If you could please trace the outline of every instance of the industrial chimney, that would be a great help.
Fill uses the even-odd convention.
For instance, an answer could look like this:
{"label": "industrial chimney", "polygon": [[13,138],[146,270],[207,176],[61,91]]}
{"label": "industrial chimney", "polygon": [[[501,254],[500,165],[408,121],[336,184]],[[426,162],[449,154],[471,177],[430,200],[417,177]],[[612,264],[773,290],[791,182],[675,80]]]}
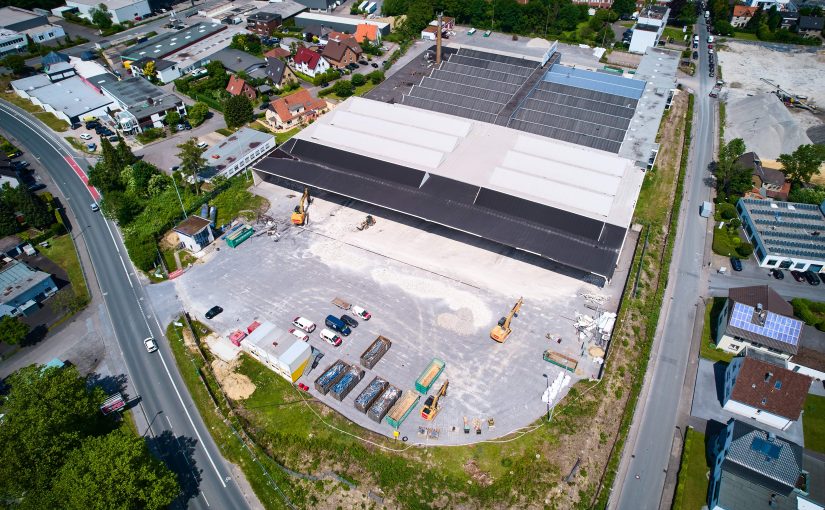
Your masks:
{"label": "industrial chimney", "polygon": [[441,57],[442,35],[442,21],[443,13],[439,13],[437,19],[437,24],[436,47],[436,56],[435,65],[439,66],[441,62]]}

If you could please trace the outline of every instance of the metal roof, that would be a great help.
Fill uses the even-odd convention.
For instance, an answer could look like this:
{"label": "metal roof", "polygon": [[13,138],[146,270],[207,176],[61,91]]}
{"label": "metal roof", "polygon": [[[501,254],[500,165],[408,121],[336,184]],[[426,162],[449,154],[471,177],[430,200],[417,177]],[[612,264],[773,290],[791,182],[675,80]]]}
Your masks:
{"label": "metal roof", "polygon": [[26,90],[27,94],[36,98],[42,103],[50,105],[54,110],[59,111],[72,118],[102,107],[112,103],[111,99],[99,93],[86,83],[82,77],[74,76],[67,79],[31,90]]}
{"label": "metal roof", "polygon": [[734,420],[733,437],[722,467],[723,471],[730,471],[754,483],[784,495],[791,493],[799,480],[802,463],[802,447],[777,436],[769,437],[767,432],[740,421]]}
{"label": "metal roof", "polygon": [[12,261],[0,267],[0,302],[6,303],[11,301],[35,286],[46,280],[51,278],[50,274],[31,268],[27,264],[17,261]]}
{"label": "metal roof", "polygon": [[750,217],[757,236],[767,251],[767,256],[774,255],[820,260],[825,260],[825,217],[819,206],[807,204],[749,199],[741,199],[736,206],[743,208]]}
{"label": "metal roof", "polygon": [[120,81],[110,82],[101,84],[100,87],[119,101],[129,107],[143,103],[150,99],[155,99],[167,95],[167,92],[159,87],[154,85],[147,80],[141,77],[131,77]]}
{"label": "metal roof", "polygon": [[186,47],[226,29],[226,25],[211,23],[199,23],[179,31],[164,33],[151,38],[144,42],[128,48],[120,57],[125,60],[137,60],[143,57],[164,58]]}

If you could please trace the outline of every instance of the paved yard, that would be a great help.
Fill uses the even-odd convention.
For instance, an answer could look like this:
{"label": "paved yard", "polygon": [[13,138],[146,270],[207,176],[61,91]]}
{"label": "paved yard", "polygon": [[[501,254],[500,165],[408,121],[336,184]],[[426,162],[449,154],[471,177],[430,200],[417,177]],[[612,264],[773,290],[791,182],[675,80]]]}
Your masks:
{"label": "paved yard", "polygon": [[788,430],[784,431],[767,426],[759,422],[752,421],[740,415],[723,410],[721,401],[724,372],[724,365],[720,363],[716,365],[710,360],[700,359],[691,412],[692,416],[707,420],[714,420],[721,423],[725,423],[731,418],[747,421],[763,429],[774,433],[798,444],[804,445],[802,420],[796,421]]}
{"label": "paved yard", "polygon": [[[286,330],[295,316],[302,315],[320,325],[309,343],[326,354],[318,367],[300,381],[310,386],[325,368],[339,358],[353,365],[378,334],[392,339],[393,347],[341,404],[328,395],[317,398],[368,429],[389,435],[392,429],[386,424],[377,425],[352,407],[354,399],[376,374],[406,392],[434,356],[446,360],[447,368],[431,391],[436,391],[447,378],[451,383],[440,414],[426,426],[441,428],[439,443],[454,444],[501,436],[534,421],[547,410],[540,398],[546,387],[545,374],[552,380],[562,370],[543,361],[542,352],[549,347],[580,360],[576,378],[595,376],[599,367],[581,355],[582,345],[572,327],[576,312],[594,314],[585,305],[585,292],[608,297],[607,307],[615,308],[622,283],[601,290],[591,284],[512,257],[506,249],[458,242],[449,231],[406,221],[363,205],[343,204],[328,197],[316,197],[309,209],[310,223],[307,228],[291,227],[287,219],[297,200],[297,193],[271,184],[259,184],[254,191],[267,197],[272,205],[269,213],[282,234],[278,242],[267,235],[252,238],[233,250],[220,241],[205,263],[195,265],[174,283],[178,299],[197,317],[217,303],[226,311],[207,323],[223,336],[256,320],[268,320]],[[342,312],[330,303],[336,295],[369,309],[374,319],[360,324],[338,349],[319,340],[318,333],[326,315]],[[513,333],[503,345],[489,339],[489,331],[521,295],[525,304],[513,324]],[[419,417],[421,401],[399,431],[415,442],[418,428],[426,423]],[[484,421],[482,436],[463,434],[464,417]],[[355,228],[370,213],[377,223],[363,232]],[[166,306],[173,300],[168,287],[156,298]],[[560,344],[546,340],[547,332],[563,337]],[[495,429],[489,430],[486,419],[495,419]]]}
{"label": "paved yard", "polygon": [[[144,160],[153,164],[163,171],[168,172],[172,167],[180,164],[178,145],[193,137],[197,138],[209,135],[217,129],[227,127],[221,114],[213,112],[213,116],[199,126],[187,131],[180,131],[162,140],[134,150],[135,155],[142,156]],[[223,138],[223,135],[216,134],[216,136]]]}

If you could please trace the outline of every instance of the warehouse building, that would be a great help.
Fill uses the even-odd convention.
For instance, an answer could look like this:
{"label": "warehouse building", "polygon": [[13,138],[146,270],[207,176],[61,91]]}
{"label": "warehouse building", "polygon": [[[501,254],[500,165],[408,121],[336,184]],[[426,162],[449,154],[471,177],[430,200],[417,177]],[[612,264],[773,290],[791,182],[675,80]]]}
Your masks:
{"label": "warehouse building", "polygon": [[[133,21],[149,15],[151,11],[150,5],[148,0],[107,0],[105,3],[111,16],[113,22],[119,24],[125,21]],[[82,17],[92,21],[92,10],[98,8],[102,2],[99,0],[66,0],[66,10],[74,10]]]}
{"label": "warehouse building", "polygon": [[644,174],[632,161],[604,151],[598,151],[500,126],[397,104],[391,104],[353,97],[310,125],[254,167],[258,179],[281,184],[290,183],[320,189],[396,211],[556,261],[564,265],[609,280],[613,273],[628,230]]}
{"label": "warehouse building", "polygon": [[[385,22],[380,22],[358,18],[347,18],[343,17],[311,12],[303,12],[295,16],[295,25],[300,28],[305,28],[313,26],[319,26],[334,31],[343,32],[353,34],[356,32],[358,25],[365,24],[376,26],[383,36],[390,34],[390,24]],[[320,37],[322,34],[313,34]]]}
{"label": "warehouse building", "polygon": [[[226,29],[226,25],[211,23],[199,23],[179,31],[166,33],[158,35],[131,47],[120,56],[125,67],[129,67],[132,62],[145,58],[166,59],[172,55],[177,53]],[[186,72],[184,68],[180,72]]]}
{"label": "warehouse building", "polygon": [[13,259],[7,262],[0,260],[0,317],[8,315],[13,316],[26,315],[38,309],[38,303],[57,292],[57,287],[50,274],[31,268],[27,264]]}
{"label": "warehouse building", "polygon": [[159,128],[163,126],[163,120],[168,112],[175,111],[182,115],[186,113],[185,106],[181,98],[158,87],[141,77],[133,77],[120,81],[110,81],[100,85],[101,90],[105,97],[110,98],[112,103],[110,109],[119,126],[124,132],[132,134],[140,133],[145,129],[155,127]]}
{"label": "warehouse building", "polygon": [[202,156],[206,162],[206,167],[199,173],[199,177],[207,181],[217,176],[229,178],[245,170],[256,161],[260,159],[275,149],[276,145],[275,137],[271,133],[266,133],[247,127],[243,127],[220,142],[211,146]]}
{"label": "warehouse building", "polygon": [[16,94],[49,112],[53,113],[59,118],[71,124],[78,122],[85,117],[106,115],[112,100],[89,85],[85,79],[79,76],[75,76],[53,83],[46,74],[38,74],[11,82],[12,87]]}

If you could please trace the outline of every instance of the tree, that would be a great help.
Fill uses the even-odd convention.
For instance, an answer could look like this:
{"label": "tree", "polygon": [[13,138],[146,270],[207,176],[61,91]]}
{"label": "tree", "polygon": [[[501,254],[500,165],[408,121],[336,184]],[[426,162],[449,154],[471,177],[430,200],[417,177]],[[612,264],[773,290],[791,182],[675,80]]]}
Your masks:
{"label": "tree", "polygon": [[14,345],[20,344],[25,338],[29,332],[29,326],[19,319],[6,315],[0,318],[0,339],[7,344]]}
{"label": "tree", "polygon": [[718,20],[714,21],[714,28],[717,34],[722,35],[733,35],[735,30],[732,24],[728,21],[723,19]]}
{"label": "tree", "polygon": [[143,271],[149,271],[154,267],[157,256],[157,244],[156,240],[152,235],[141,232],[126,232],[124,239],[124,245],[126,246],[128,254],[134,265]]}
{"label": "tree", "polygon": [[29,191],[25,186],[19,186],[4,193],[9,197],[11,206],[23,215],[28,225],[40,229],[44,229],[52,224],[55,220],[55,218],[42,198]]}
{"label": "tree", "polygon": [[156,70],[156,66],[155,61],[151,60],[144,65],[143,74],[148,78],[154,78],[155,76]]}
{"label": "tree", "polygon": [[611,8],[614,12],[620,16],[623,15],[632,14],[635,10],[636,6],[636,2],[633,0],[616,0],[612,3]]}
{"label": "tree", "polygon": [[12,189],[8,186],[4,186],[4,188],[0,190],[0,237],[4,237],[16,233],[20,230],[20,225],[17,220],[14,209],[6,198],[5,198],[8,193],[5,191]]}
{"label": "tree", "polygon": [[718,190],[726,195],[735,194],[740,194],[747,190],[751,185],[751,170],[737,163],[738,158],[744,154],[746,150],[745,142],[740,138],[732,140],[720,148],[718,160],[715,171],[717,182]]}
{"label": "tree", "polygon": [[166,114],[165,119],[164,119],[167,125],[172,126],[177,126],[181,121],[181,115],[176,111],[171,111]]}
{"label": "tree", "polygon": [[253,34],[237,34],[231,39],[230,48],[241,50],[251,54],[258,55],[262,54],[262,47],[259,36]]}
{"label": "tree", "polygon": [[116,149],[118,164],[123,165],[130,165],[137,161],[137,159],[124,139],[118,135],[119,140]]}
{"label": "tree", "polygon": [[90,13],[92,18],[92,22],[102,30],[106,30],[112,27],[113,23],[112,20],[112,16],[108,9],[107,5],[105,3],[101,3],[96,7],[91,9]]}
{"label": "tree", "polygon": [[351,79],[352,85],[357,87],[358,86],[364,85],[366,83],[367,79],[364,75],[360,74],[354,74]]}
{"label": "tree", "polygon": [[150,510],[166,508],[178,495],[179,489],[175,474],[159,460],[151,455],[144,439],[119,429],[106,435],[86,439],[79,448],[71,452],[56,477],[53,492],[55,499],[61,502],[61,506],[68,509],[124,509],[141,508]]}
{"label": "tree", "polygon": [[187,108],[187,116],[189,120],[191,125],[194,127],[198,126],[204,122],[206,118],[209,113],[208,105],[202,102],[197,102],[193,105]]}
{"label": "tree", "polygon": [[224,116],[226,123],[229,128],[233,128],[241,126],[253,119],[253,106],[249,99],[243,95],[229,97],[224,103]]}
{"label": "tree", "polygon": [[147,187],[147,191],[148,195],[153,197],[159,195],[168,187],[169,179],[168,177],[162,174],[158,173],[150,177]]}
{"label": "tree", "polygon": [[339,80],[334,84],[333,88],[333,92],[340,97],[348,97],[353,95],[354,91],[353,82],[346,80]]}
{"label": "tree", "polygon": [[193,183],[197,182],[197,173],[206,166],[206,161],[202,156],[206,148],[197,147],[196,139],[192,138],[177,146],[180,150],[178,157],[181,159],[180,170],[183,174],[191,178]]}
{"label": "tree", "polygon": [[825,145],[813,144],[805,144],[800,146],[791,154],[781,154],[778,159],[782,165],[786,178],[794,184],[798,185],[809,182],[814,174],[818,172],[820,166],[825,160]]}
{"label": "tree", "polygon": [[11,54],[2,59],[2,65],[6,67],[14,73],[12,74],[19,75],[26,69],[26,65],[24,57],[18,54]]}

